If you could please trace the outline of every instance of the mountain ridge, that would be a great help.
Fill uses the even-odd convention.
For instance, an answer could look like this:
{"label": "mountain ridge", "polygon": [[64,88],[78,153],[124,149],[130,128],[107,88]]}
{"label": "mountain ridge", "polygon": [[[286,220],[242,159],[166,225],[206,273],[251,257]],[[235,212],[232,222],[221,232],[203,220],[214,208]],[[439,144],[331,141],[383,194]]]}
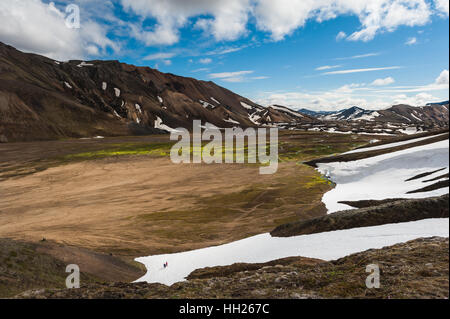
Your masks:
{"label": "mountain ridge", "polygon": [[116,60],[108,61],[95,60],[91,61],[72,60],[65,62],[56,61],[39,55],[21,52],[8,45],[0,44],[0,141],[18,141],[89,137],[100,135],[110,136],[164,133],[175,127],[192,128],[192,122],[195,118],[222,128],[236,126],[247,127],[271,124],[272,120],[263,119],[263,115],[270,113],[270,117],[282,122],[301,121],[287,113],[265,108],[210,81],[202,81],[159,71],[148,67],[140,67],[123,63]]}
{"label": "mountain ridge", "polygon": [[107,136],[143,135],[167,133],[178,127],[191,129],[193,120],[200,120],[222,128],[238,126],[243,128],[264,126],[288,129],[331,129],[336,122],[340,126],[350,122],[360,123],[356,130],[378,123],[389,126],[391,122],[409,126],[422,125],[424,129],[448,126],[448,102],[432,103],[423,107],[396,105],[384,110],[372,111],[355,106],[335,112],[327,111],[296,110],[280,105],[262,106],[215,83],[158,71],[150,68],[131,65],[114,60],[104,61],[100,60],[84,61],[80,60],[58,61],[36,54],[24,53],[0,42],[0,142],[7,142]]}

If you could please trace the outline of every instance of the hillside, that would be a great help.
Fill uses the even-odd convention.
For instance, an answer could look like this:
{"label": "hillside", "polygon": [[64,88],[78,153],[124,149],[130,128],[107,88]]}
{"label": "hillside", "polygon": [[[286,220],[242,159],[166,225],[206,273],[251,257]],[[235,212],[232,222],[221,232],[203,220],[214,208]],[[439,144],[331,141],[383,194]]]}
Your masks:
{"label": "hillside", "polygon": [[370,121],[382,123],[392,123],[434,125],[441,127],[448,126],[449,116],[449,106],[448,102],[444,102],[440,103],[435,103],[427,104],[426,106],[416,107],[408,105],[395,105],[387,109],[374,111],[361,108],[356,106],[336,112],[326,113],[320,112],[313,114],[318,118],[325,121]]}
{"label": "hillside", "polygon": [[[448,253],[449,247],[448,238],[435,238],[419,239],[380,249],[372,249],[329,262],[299,257],[288,258],[261,264],[235,264],[230,266],[209,268],[197,270],[190,275],[188,281],[177,283],[169,287],[164,285],[143,283],[88,284],[79,289],[52,289],[27,291],[16,297],[21,298],[157,298],[254,298],[258,299],[275,298],[289,298],[294,299],[319,298],[448,298],[448,282],[449,278],[448,265],[449,257]],[[379,264],[381,273],[381,289],[368,289],[365,285],[366,274],[364,266],[370,263]]]}
{"label": "hillside", "polygon": [[257,126],[274,122],[301,122],[302,118],[284,111],[267,109],[212,82],[207,82],[160,72],[147,67],[138,67],[114,61],[55,61],[39,55],[22,53],[12,47],[0,43],[0,142],[56,139],[68,137],[90,137],[98,135],[110,136],[147,134],[152,133],[166,133],[173,128],[180,127],[191,128],[193,118],[209,122],[219,127],[247,126]]}

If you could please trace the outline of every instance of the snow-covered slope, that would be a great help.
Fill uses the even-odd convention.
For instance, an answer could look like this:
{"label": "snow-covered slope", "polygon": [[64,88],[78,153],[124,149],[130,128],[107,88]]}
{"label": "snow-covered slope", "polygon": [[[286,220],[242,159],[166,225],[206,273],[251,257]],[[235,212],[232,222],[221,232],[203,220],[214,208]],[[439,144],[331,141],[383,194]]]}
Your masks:
{"label": "snow-covered slope", "polygon": [[405,145],[422,141],[444,135],[449,133],[444,133],[439,135],[435,135],[412,139],[399,142],[389,143],[376,146],[360,148],[350,151],[343,153],[344,154],[349,154],[356,153],[365,152],[390,148]]}
{"label": "snow-covered slope", "polygon": [[329,114],[320,116],[320,119],[328,121],[332,120],[343,121],[360,121],[358,120],[372,121],[381,114],[376,111],[370,111],[354,106],[354,107]]}
{"label": "snow-covered slope", "polygon": [[[271,237],[269,233],[259,235],[242,240],[223,245],[179,253],[136,258],[136,261],[143,263],[147,269],[147,274],[138,280],[138,282],[159,283],[170,285],[183,280],[193,271],[199,268],[230,265],[234,263],[260,263],[292,256],[300,256],[328,260],[332,260],[373,248],[379,248],[423,237],[440,236],[449,237],[449,218],[429,219],[411,222],[370,227],[358,228],[291,237]],[[168,262],[168,268],[163,267],[164,262]]]}
{"label": "snow-covered slope", "polygon": [[368,110],[355,106],[350,108],[332,112],[316,112],[314,116],[325,121],[347,121],[356,122],[361,121],[383,123],[399,123],[411,125],[428,125],[432,123],[442,127],[448,126],[449,113],[448,109],[449,107],[448,103],[443,102],[442,104],[431,104],[421,107],[417,107],[406,105],[395,105],[387,109],[375,111],[373,110]]}
{"label": "snow-covered slope", "polygon": [[[183,280],[193,271],[199,268],[230,265],[234,263],[261,263],[292,256],[300,256],[328,260],[332,260],[369,249],[392,245],[423,237],[438,236],[449,237],[449,218],[427,219],[402,223],[356,228],[289,237],[273,237],[267,233],[223,245],[173,254],[158,255],[138,258],[135,260],[142,263],[147,267],[147,274],[138,280],[153,283],[161,283],[169,285]],[[336,188],[325,194],[323,200],[330,212],[350,208],[346,205],[338,204],[338,201],[347,200],[398,198],[421,198],[448,193],[448,187],[424,193],[410,194],[405,193],[435,183],[433,182],[423,182],[446,173],[449,166],[448,154],[449,150],[448,140],[434,143],[355,161],[323,164],[319,163],[319,169],[337,183]],[[412,177],[422,173],[435,171],[443,168],[445,169],[422,178],[406,181]],[[163,264],[167,262],[169,266],[164,269]]]}
{"label": "snow-covered slope", "polygon": [[[407,194],[407,193],[436,183],[436,181],[425,181],[449,172],[449,139],[442,141],[386,154],[349,162],[319,163],[318,168],[320,172],[336,183],[336,187],[325,194],[322,199],[330,213],[351,208],[350,206],[338,203],[340,201],[376,200],[391,198],[423,198],[442,195],[450,192],[448,187],[426,192]],[[445,169],[425,177],[407,181],[406,180],[423,173],[432,172],[444,168]]]}

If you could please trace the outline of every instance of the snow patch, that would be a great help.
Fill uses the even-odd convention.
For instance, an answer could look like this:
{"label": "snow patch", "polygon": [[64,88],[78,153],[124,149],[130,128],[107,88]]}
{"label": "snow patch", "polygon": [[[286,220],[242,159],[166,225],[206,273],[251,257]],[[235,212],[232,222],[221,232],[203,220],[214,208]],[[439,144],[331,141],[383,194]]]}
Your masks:
{"label": "snow patch", "polygon": [[80,68],[86,66],[94,66],[94,64],[88,63],[87,63],[84,61],[82,62],[76,66]]}
{"label": "snow patch", "polygon": [[420,132],[420,130],[419,130],[415,127],[408,127],[404,129],[400,129],[399,132],[400,132],[407,135],[411,135],[416,134]]}
{"label": "snow patch", "polygon": [[155,121],[155,128],[167,131],[168,132],[181,132],[168,126],[164,124],[161,118],[157,116],[157,119]]}
{"label": "snow patch", "polygon": [[277,110],[289,113],[289,114],[299,118],[303,118],[304,116],[287,108],[279,106],[274,105],[270,106],[270,107],[276,110]]}
{"label": "snow patch", "polygon": [[64,82],[65,86],[70,89],[72,89],[72,87],[68,82]]}
{"label": "snow patch", "polygon": [[107,83],[106,82],[102,82],[102,89],[105,91],[107,88]]}
{"label": "snow patch", "polygon": [[211,100],[220,105],[221,103],[213,97],[211,97]]}
{"label": "snow patch", "polygon": [[[169,285],[182,281],[193,271],[200,268],[230,265],[236,263],[263,263],[278,259],[295,256],[314,258],[330,261],[370,249],[378,249],[383,247],[405,242],[423,237],[440,236],[449,237],[449,219],[444,217],[439,219],[428,219],[410,222],[333,231],[314,234],[290,237],[273,237],[268,233],[255,236],[223,245],[172,254],[168,254],[137,258],[135,260],[145,265],[147,269],[147,274],[135,282],[159,283]],[[163,268],[164,262],[168,262],[169,267]]]}
{"label": "snow patch", "polygon": [[135,104],[135,107],[137,111],[141,114],[142,114],[142,110],[140,105],[139,104]]}
{"label": "snow patch", "polygon": [[201,100],[198,101],[202,104],[202,106],[205,108],[211,107],[213,110],[216,106],[211,104],[208,102]]}
{"label": "snow patch", "polygon": [[119,97],[121,93],[121,90],[117,88],[114,88],[116,98],[117,97]]}
{"label": "snow patch", "polygon": [[240,103],[241,105],[242,106],[247,109],[250,110],[254,109],[253,108],[253,107],[246,103],[241,101]]}
{"label": "snow patch", "polygon": [[423,120],[415,115],[416,114],[413,114],[417,112],[415,110],[412,114],[411,112],[411,116],[417,120],[421,122],[423,122]]}
{"label": "snow patch", "polygon": [[237,125],[241,124],[239,122],[234,120],[230,118],[228,119],[224,119],[224,122],[226,122],[234,124],[239,124]]}
{"label": "snow patch", "polygon": [[390,198],[422,198],[447,194],[450,191],[448,187],[426,192],[407,194],[407,192],[416,190],[433,184],[435,181],[425,182],[430,176],[413,180],[406,182],[406,180],[422,173],[429,172],[444,168],[449,169],[449,140],[441,141],[364,159],[347,162],[318,163],[318,170],[336,183],[336,187],[325,194],[322,199],[329,213],[353,208],[347,205],[338,203],[340,201],[379,200]]}
{"label": "snow patch", "polygon": [[157,96],[158,101],[162,104],[163,103],[163,99],[159,96]]}
{"label": "snow patch", "polygon": [[248,116],[250,117],[248,117],[251,122],[257,125],[260,125],[260,123],[258,122],[261,118],[262,117],[254,113],[250,115]]}
{"label": "snow patch", "polygon": [[354,120],[360,121],[358,120],[374,121],[375,118],[381,115],[379,113],[375,111],[376,112],[369,113],[371,114],[366,114],[362,115],[356,119]]}

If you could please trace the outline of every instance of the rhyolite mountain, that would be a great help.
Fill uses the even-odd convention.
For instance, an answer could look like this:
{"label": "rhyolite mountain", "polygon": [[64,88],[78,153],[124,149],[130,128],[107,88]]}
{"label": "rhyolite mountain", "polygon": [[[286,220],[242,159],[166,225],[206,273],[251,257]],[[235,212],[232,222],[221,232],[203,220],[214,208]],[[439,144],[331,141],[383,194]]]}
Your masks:
{"label": "rhyolite mountain", "polygon": [[148,67],[139,67],[114,61],[75,61],[61,62],[34,54],[24,53],[0,42],[0,140],[4,142],[54,139],[58,138],[148,134],[166,132],[178,127],[191,128],[193,119],[197,119],[214,124],[218,127],[273,125],[276,121],[282,123],[311,122],[318,120],[285,109],[265,108],[212,82],[207,82],[160,72]]}
{"label": "rhyolite mountain", "polygon": [[335,125],[330,123],[360,123],[361,128],[370,123],[400,123],[404,125],[421,125],[428,128],[439,127],[448,127],[449,115],[449,102],[431,103],[422,107],[414,107],[407,105],[397,105],[384,110],[370,111],[356,106],[336,112],[317,112],[304,109],[297,111],[281,105],[261,106],[214,83],[179,76],[146,67],[139,67],[115,61],[87,61],[74,60],[65,62],[53,60],[39,55],[20,52],[14,48],[0,42],[0,142],[26,141],[81,137],[135,135],[166,133],[177,127],[191,128],[193,120],[197,119],[222,128],[237,126],[243,127],[270,126],[295,129],[305,127]]}
{"label": "rhyolite mountain", "polygon": [[389,123],[418,124],[432,124],[441,127],[448,126],[449,118],[449,102],[435,103],[430,103],[425,106],[416,107],[408,105],[395,105],[387,109],[374,111],[372,110],[367,110],[356,106],[338,111],[332,112],[316,112],[305,109],[301,109],[300,112],[308,114],[324,121],[368,121]]}

